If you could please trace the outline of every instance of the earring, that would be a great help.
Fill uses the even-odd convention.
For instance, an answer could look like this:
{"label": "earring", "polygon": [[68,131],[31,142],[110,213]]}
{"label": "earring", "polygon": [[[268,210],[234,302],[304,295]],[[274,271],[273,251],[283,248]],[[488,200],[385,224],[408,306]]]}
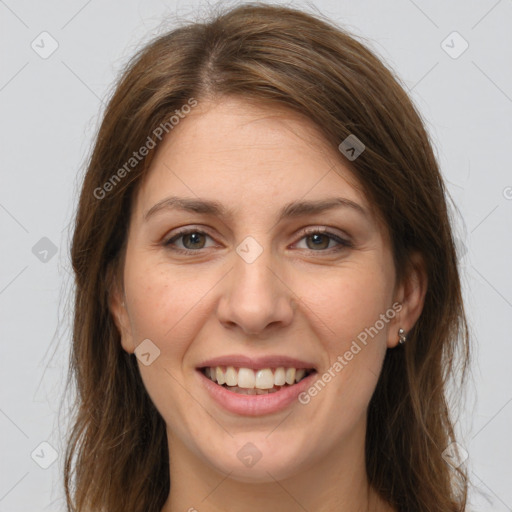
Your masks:
{"label": "earring", "polygon": [[399,340],[399,344],[404,344],[407,340],[407,338],[405,332],[402,328],[399,328],[398,332]]}

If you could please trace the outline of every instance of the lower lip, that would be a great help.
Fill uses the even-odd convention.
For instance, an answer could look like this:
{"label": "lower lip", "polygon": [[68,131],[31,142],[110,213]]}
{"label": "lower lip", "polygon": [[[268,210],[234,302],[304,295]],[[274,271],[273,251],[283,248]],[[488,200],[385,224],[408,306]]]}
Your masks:
{"label": "lower lip", "polygon": [[297,400],[298,395],[309,387],[317,372],[312,373],[294,385],[281,388],[279,391],[262,395],[245,395],[233,392],[220,385],[215,383],[198,370],[202,382],[208,392],[213,399],[215,401],[225,409],[235,414],[249,416],[257,416],[274,413],[283,410]]}

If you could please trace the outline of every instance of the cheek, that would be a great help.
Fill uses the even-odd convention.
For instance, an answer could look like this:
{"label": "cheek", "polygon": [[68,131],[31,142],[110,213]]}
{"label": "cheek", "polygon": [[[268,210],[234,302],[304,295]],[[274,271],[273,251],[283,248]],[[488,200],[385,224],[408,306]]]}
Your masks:
{"label": "cheek", "polygon": [[[173,428],[179,431],[186,427],[177,425],[174,418],[189,418],[190,397],[186,390],[188,384],[184,380],[183,368],[187,361],[187,355],[204,321],[208,316],[207,307],[207,291],[215,284],[215,280],[196,279],[187,272],[157,263],[136,265],[127,259],[125,270],[125,289],[129,307],[132,330],[136,345],[147,339],[151,340],[160,352],[151,364],[147,366],[138,360],[139,369],[144,386],[155,406],[168,424],[173,424]],[[186,431],[182,431],[182,436],[187,437]]]}
{"label": "cheek", "polygon": [[310,325],[315,326],[316,334],[329,358],[328,367],[324,372],[330,369],[330,374],[325,376],[329,383],[335,405],[328,401],[334,408],[358,409],[357,414],[362,412],[373,392],[387,348],[387,333],[393,316],[387,315],[392,304],[392,281],[378,264],[368,265],[354,265],[339,269],[327,279],[316,280],[314,287],[310,287],[307,295],[303,289],[304,302],[308,305],[304,310],[308,316]]}
{"label": "cheek", "polygon": [[[163,355],[176,355],[184,352],[194,338],[196,328],[199,327],[198,316],[204,315],[205,294],[215,285],[213,278],[211,283],[207,278],[199,280],[188,274],[175,269],[171,270],[162,265],[131,265],[127,263],[125,270],[125,289],[129,301],[131,324],[136,344],[147,338],[153,341],[159,348]],[[176,358],[172,356],[172,361],[176,363]]]}
{"label": "cheek", "polygon": [[392,303],[392,290],[391,281],[380,268],[369,265],[352,265],[337,269],[321,278],[317,278],[306,283],[300,294],[301,298],[309,308],[311,321],[318,326],[323,334],[320,338],[327,340],[335,346],[356,338],[359,333],[374,325],[381,315],[385,313]]}

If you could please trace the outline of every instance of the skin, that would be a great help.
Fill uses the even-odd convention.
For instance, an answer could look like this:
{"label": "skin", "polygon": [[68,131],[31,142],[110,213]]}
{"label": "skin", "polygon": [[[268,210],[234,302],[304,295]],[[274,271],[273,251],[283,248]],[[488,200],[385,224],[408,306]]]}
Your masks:
{"label": "skin", "polygon": [[[163,141],[133,203],[123,273],[123,282],[112,294],[111,307],[125,350],[131,354],[144,339],[150,339],[161,353],[148,367],[138,362],[144,385],[167,425],[170,458],[171,492],[162,512],[231,510],[234,503],[240,511],[280,510],[371,512],[393,510],[368,486],[364,461],[366,413],[386,352],[398,344],[398,327],[408,332],[420,316],[427,284],[419,257],[403,281],[397,284],[388,233],[376,217],[342,154],[327,145],[315,124],[297,113],[250,103],[241,99],[225,98],[214,102],[202,101]],[[348,350],[358,334],[374,324],[397,301],[403,309],[306,405],[295,402],[284,410],[256,418],[229,413],[214,402],[202,386],[195,367],[209,357],[240,353],[250,356],[283,354],[313,362],[321,375]],[[160,201],[171,195],[216,200],[234,212],[230,218],[163,208],[145,220],[144,215]],[[341,196],[360,205],[366,213],[347,207],[277,221],[277,212],[290,201],[322,199]],[[249,235],[264,249],[256,260],[248,264],[235,249]],[[262,457],[253,467],[245,467],[236,454],[248,441],[257,447]],[[314,240],[303,228],[322,227],[350,243],[344,246],[322,234]],[[176,234],[178,227],[193,227],[208,234],[176,239],[169,247],[164,244]],[[180,254],[171,247],[196,251],[190,254]]]}

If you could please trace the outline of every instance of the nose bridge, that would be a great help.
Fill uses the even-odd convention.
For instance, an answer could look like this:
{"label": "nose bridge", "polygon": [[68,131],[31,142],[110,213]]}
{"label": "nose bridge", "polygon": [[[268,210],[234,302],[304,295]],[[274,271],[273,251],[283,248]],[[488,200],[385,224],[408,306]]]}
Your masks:
{"label": "nose bridge", "polygon": [[278,323],[286,326],[292,319],[293,313],[291,292],[276,275],[279,271],[279,263],[268,246],[264,247],[251,237],[247,237],[238,246],[234,255],[234,265],[222,297],[219,308],[219,318],[224,324],[237,325],[246,332],[254,334],[262,332],[268,325]]}
{"label": "nose bridge", "polygon": [[[259,295],[267,300],[275,296],[275,282],[276,278],[274,273],[271,269],[276,266],[275,258],[273,257],[272,252],[269,248],[263,250],[258,255],[255,248],[251,247],[247,251],[247,242],[237,248],[237,256],[235,260],[234,277],[234,291],[242,295],[251,294]],[[262,296],[267,294],[267,298]]]}

